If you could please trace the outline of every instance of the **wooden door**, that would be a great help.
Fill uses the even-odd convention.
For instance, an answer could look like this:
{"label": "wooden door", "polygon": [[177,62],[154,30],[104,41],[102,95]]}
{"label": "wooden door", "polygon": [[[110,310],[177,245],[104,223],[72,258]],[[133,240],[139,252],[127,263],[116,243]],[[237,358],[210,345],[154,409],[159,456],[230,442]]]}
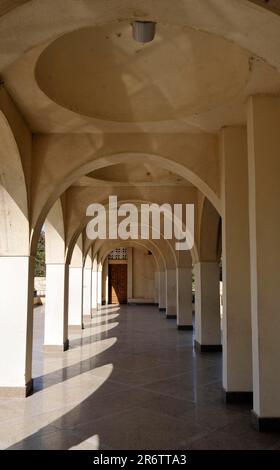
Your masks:
{"label": "wooden door", "polygon": [[127,303],[127,264],[109,264],[109,303],[114,304],[122,304]]}

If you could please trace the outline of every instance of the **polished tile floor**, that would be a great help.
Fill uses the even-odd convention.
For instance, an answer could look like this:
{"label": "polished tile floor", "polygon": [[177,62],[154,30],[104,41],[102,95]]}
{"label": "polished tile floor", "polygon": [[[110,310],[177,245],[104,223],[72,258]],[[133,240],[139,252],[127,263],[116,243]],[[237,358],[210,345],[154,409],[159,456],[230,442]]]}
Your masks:
{"label": "polished tile floor", "polygon": [[70,334],[70,350],[64,353],[42,353],[44,315],[42,306],[34,310],[34,349],[33,372],[35,390],[32,396],[25,399],[0,399],[0,449],[6,449],[235,449],[280,449],[280,434],[259,434],[250,427],[250,409],[246,406],[225,406],[221,400],[221,353],[199,354],[194,353],[192,333],[177,330],[175,320],[166,320],[163,313],[153,306],[110,306],[102,309],[81,333]]}

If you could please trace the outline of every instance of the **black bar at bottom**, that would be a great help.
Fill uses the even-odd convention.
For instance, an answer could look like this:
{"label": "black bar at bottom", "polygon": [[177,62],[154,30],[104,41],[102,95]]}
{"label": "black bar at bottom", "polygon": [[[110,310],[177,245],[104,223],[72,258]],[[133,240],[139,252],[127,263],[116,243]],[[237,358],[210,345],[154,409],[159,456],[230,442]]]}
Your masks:
{"label": "black bar at bottom", "polygon": [[1,451],[0,456],[0,463],[3,469],[5,464],[19,463],[21,467],[32,462],[32,466],[43,464],[60,464],[72,467],[85,468],[94,468],[95,465],[104,466],[112,465],[119,468],[131,468],[137,465],[153,466],[154,465],[185,465],[191,468],[198,468],[199,465],[204,464],[208,467],[212,464],[226,464],[229,466],[246,463],[252,465],[252,463],[268,465],[271,464],[279,465],[280,451],[275,450],[241,451],[187,451],[149,450],[129,451],[69,451],[33,451],[27,450],[24,452],[16,450],[12,451]]}

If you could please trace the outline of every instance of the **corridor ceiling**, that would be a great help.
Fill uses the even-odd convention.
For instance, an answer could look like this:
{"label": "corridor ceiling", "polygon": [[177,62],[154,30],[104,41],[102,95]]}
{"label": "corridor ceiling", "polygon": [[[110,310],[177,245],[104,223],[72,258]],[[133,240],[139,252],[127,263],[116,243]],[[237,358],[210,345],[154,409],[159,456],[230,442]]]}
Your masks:
{"label": "corridor ceiling", "polygon": [[164,186],[176,185],[192,186],[191,183],[186,180],[182,177],[154,164],[147,159],[143,162],[136,154],[131,154],[131,163],[120,163],[99,169],[87,175],[87,182],[89,183],[88,178],[92,178],[95,186],[99,182],[103,184],[107,182],[117,183],[123,185],[143,185],[147,186],[151,185]]}
{"label": "corridor ceiling", "polygon": [[[154,41],[143,46],[132,39],[130,22],[133,17],[147,17],[146,2],[124,2],[118,16],[112,21],[112,11],[106,11],[105,3],[98,0],[94,4],[99,20],[92,19],[92,26],[71,28],[68,24],[59,25],[61,33],[52,33],[50,40],[43,40],[43,34],[39,31],[33,47],[29,47],[13,61],[4,56],[1,76],[7,89],[21,110],[33,132],[47,133],[90,132],[217,132],[222,126],[246,123],[246,100],[249,95],[264,93],[276,94],[280,92],[280,78],[275,66],[262,57],[240,46],[240,37],[230,39],[225,36],[186,25],[187,20],[204,8],[212,7],[212,13],[209,17],[209,30],[214,31],[223,16],[225,27],[239,18],[231,18],[233,9],[240,3],[240,22],[250,13],[269,15],[280,23],[280,18],[244,0],[226,2],[219,0],[192,2],[186,0],[178,3],[182,8],[173,9],[172,18],[164,2],[160,2],[159,18],[151,18],[157,20],[157,33]],[[33,3],[34,19],[41,3],[40,14],[48,16],[52,0],[46,3],[41,0],[24,2],[7,0],[0,3],[0,15],[12,9],[6,16],[21,22],[29,3]],[[89,8],[88,0],[81,0],[79,7]],[[16,29],[14,34],[20,44],[21,29]],[[137,4],[139,8],[124,9],[126,4]],[[76,5],[72,2],[58,2],[63,6]],[[263,4],[275,8],[277,1]],[[14,53],[11,46],[5,56]],[[33,19],[29,18],[31,30]],[[149,6],[155,14],[156,8]],[[0,41],[1,37],[1,21],[0,17]],[[89,14],[96,14],[92,9]]]}

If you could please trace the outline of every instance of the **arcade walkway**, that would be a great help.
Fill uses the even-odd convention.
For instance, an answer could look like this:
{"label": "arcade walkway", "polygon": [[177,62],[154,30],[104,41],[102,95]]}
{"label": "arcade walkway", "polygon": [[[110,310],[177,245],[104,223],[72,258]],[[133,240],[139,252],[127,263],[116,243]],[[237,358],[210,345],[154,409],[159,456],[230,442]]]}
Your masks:
{"label": "arcade walkway", "polygon": [[177,331],[174,320],[168,320],[154,307],[126,306],[122,307],[111,306],[104,308],[92,321],[88,321],[83,332],[70,334],[70,350],[64,353],[43,353],[43,307],[36,308],[34,330],[35,334],[34,357],[34,394],[26,399],[0,399],[0,449],[206,449],[251,449],[280,448],[280,434],[260,434],[250,427],[250,407],[226,406],[221,402],[221,357],[220,353],[197,355],[193,352],[191,332]]}

